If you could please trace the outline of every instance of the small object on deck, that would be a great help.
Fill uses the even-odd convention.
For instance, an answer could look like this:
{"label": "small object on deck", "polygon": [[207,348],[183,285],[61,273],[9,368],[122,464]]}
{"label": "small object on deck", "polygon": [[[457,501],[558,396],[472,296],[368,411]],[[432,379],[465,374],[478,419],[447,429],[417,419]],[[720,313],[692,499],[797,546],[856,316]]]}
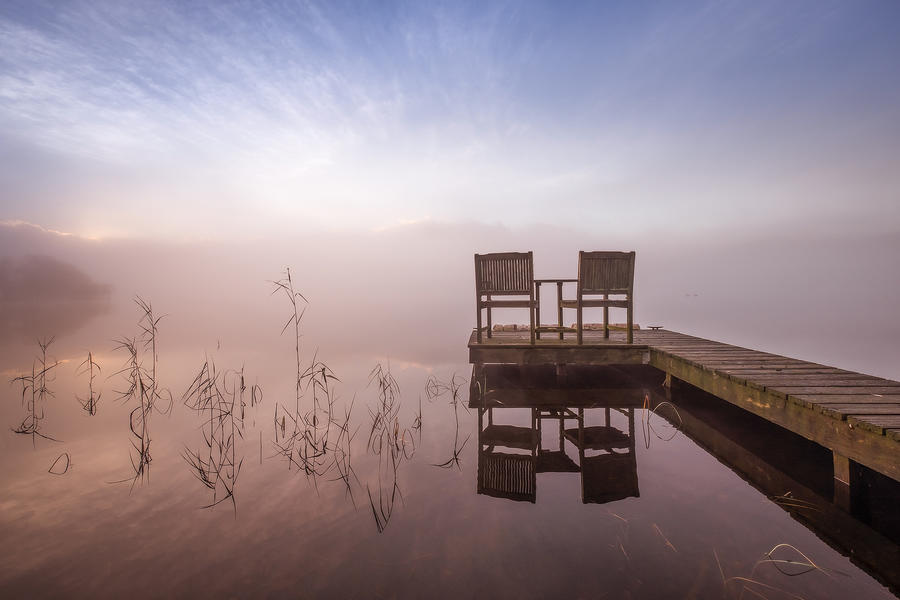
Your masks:
{"label": "small object on deck", "polygon": [[[604,323],[590,323],[588,324],[583,324],[582,327],[583,331],[604,331]],[[611,330],[627,330],[628,325],[624,323],[610,323],[607,327]],[[639,324],[632,324],[632,330],[640,330],[641,328]],[[577,323],[573,323],[569,328],[577,331]]]}
{"label": "small object on deck", "polygon": [[[649,329],[653,331],[658,331],[664,327],[661,325],[656,325],[654,326],[649,326]],[[640,327],[636,326],[634,327],[638,328]]]}

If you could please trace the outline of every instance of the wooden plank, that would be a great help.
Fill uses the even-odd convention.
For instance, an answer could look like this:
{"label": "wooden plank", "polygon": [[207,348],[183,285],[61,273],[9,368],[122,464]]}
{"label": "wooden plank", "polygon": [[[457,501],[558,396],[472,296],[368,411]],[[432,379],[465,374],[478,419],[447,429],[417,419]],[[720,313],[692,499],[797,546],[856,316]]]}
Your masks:
{"label": "wooden plank", "polygon": [[718,360],[750,360],[775,359],[782,360],[785,358],[777,355],[769,355],[747,350],[738,350],[724,350],[716,352],[708,351],[676,351],[671,353],[684,357],[702,360],[704,359],[713,361]]}
{"label": "wooden plank", "polygon": [[893,404],[830,404],[820,405],[814,408],[825,415],[840,420],[844,420],[850,415],[900,415],[900,403]]}
{"label": "wooden plank", "polygon": [[787,398],[791,401],[804,406],[812,407],[820,405],[833,404],[846,404],[855,403],[868,404],[891,403],[900,402],[900,395],[864,394],[858,394],[856,395],[791,395]]}
{"label": "wooden plank", "polygon": [[[737,359],[727,358],[719,360],[700,357],[687,356],[676,353],[670,353],[680,358],[698,362],[711,367],[720,368],[762,369],[771,368],[785,368],[781,366],[786,364],[783,359],[779,357],[750,359],[744,358]],[[810,363],[796,363],[792,366],[806,366]]]}
{"label": "wooden plank", "polygon": [[848,423],[857,427],[867,429],[882,435],[885,429],[896,428],[900,427],[900,415],[882,415],[855,414],[846,416]]}
{"label": "wooden plank", "polygon": [[872,394],[886,394],[893,395],[900,394],[900,384],[893,386],[854,386],[850,387],[834,386],[777,386],[767,387],[767,390],[772,392],[779,396],[822,395],[849,395]]}
{"label": "wooden plank", "polygon": [[729,374],[736,374],[748,376],[759,375],[763,376],[788,374],[793,375],[820,375],[831,374],[858,375],[851,372],[829,367],[816,366],[803,364],[795,366],[761,365],[757,366],[725,365],[717,365],[718,369]]}
{"label": "wooden plank", "polygon": [[850,376],[843,374],[789,374],[759,375],[741,375],[752,381],[767,386],[790,385],[797,386],[812,385],[840,387],[880,387],[896,385],[893,381],[864,375]]}
{"label": "wooden plank", "polygon": [[[799,360],[789,359],[784,357],[776,356],[767,357],[763,356],[756,356],[737,360],[733,360],[726,358],[711,358],[707,359],[711,364],[713,363],[725,367],[726,365],[733,364],[739,368],[766,368],[771,366],[784,364],[788,366],[799,367],[815,366],[822,367],[826,365],[820,365]],[[671,353],[680,356],[682,356],[678,353]]]}
{"label": "wooden plank", "polygon": [[[802,388],[806,390],[818,388],[813,394],[849,394],[866,393],[865,390],[886,390],[885,385],[880,382],[845,380],[823,381],[773,381],[747,378],[747,382],[755,387],[774,390],[777,394],[783,394],[785,390],[793,388]],[[895,393],[900,393],[900,387],[894,388]],[[845,390],[852,390],[845,393]]]}
{"label": "wooden plank", "polygon": [[736,381],[742,382],[761,389],[774,388],[779,388],[783,386],[808,386],[812,385],[827,386],[838,388],[845,387],[881,387],[895,383],[888,380],[862,375],[849,379],[844,375],[794,375],[790,374],[754,375],[721,371],[721,373]]}

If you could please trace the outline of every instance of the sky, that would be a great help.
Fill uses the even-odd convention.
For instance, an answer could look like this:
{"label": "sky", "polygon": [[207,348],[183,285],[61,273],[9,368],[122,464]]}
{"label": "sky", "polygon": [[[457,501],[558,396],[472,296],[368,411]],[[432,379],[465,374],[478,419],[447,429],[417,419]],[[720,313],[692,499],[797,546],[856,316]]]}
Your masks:
{"label": "sky", "polygon": [[186,353],[224,347],[271,348],[283,323],[283,306],[271,301],[271,286],[289,266],[310,303],[307,324],[310,346],[349,355],[416,363],[465,363],[465,338],[473,326],[472,253],[534,250],[536,277],[574,277],[578,250],[637,250],[635,322],[900,380],[900,281],[894,275],[900,252],[900,2],[828,2],[302,2],[50,2],[0,1],[0,373],[29,365],[35,338],[55,335],[61,354],[106,349],[133,326],[136,294],[158,305]]}
{"label": "sky", "polygon": [[0,7],[0,219],[88,237],[164,240],[249,240],[301,232],[387,229],[414,223],[484,224],[523,228],[552,224],[590,231],[626,228],[637,236],[676,230],[686,236],[782,228],[892,232],[900,228],[900,37],[896,33],[900,4],[891,1],[837,2],[372,2],[22,2],[6,0]]}

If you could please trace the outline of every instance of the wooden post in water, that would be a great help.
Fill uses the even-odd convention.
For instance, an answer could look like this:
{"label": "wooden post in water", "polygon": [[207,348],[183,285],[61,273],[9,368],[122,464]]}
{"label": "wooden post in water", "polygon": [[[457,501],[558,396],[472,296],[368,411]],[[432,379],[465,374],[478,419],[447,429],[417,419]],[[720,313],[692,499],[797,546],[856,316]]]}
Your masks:
{"label": "wooden post in water", "polygon": [[851,462],[849,458],[833,451],[834,477],[834,501],[835,505],[848,512],[852,512],[852,501],[851,478],[850,474],[851,468]]}

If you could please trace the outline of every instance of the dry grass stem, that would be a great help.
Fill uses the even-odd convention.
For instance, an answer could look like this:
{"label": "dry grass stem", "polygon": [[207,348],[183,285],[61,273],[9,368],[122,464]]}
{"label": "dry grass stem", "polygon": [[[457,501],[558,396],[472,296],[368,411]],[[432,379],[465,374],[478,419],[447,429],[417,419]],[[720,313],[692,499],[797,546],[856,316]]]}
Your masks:
{"label": "dry grass stem", "polygon": [[22,389],[22,404],[26,411],[26,415],[20,424],[11,430],[16,434],[30,435],[34,446],[38,437],[53,441],[59,441],[41,432],[41,425],[45,415],[44,406],[47,399],[56,395],[47,385],[54,380],[54,369],[60,364],[48,354],[49,348],[54,341],[54,337],[38,339],[37,343],[40,351],[39,355],[33,360],[31,372],[17,376],[11,380],[12,385],[19,384]]}

